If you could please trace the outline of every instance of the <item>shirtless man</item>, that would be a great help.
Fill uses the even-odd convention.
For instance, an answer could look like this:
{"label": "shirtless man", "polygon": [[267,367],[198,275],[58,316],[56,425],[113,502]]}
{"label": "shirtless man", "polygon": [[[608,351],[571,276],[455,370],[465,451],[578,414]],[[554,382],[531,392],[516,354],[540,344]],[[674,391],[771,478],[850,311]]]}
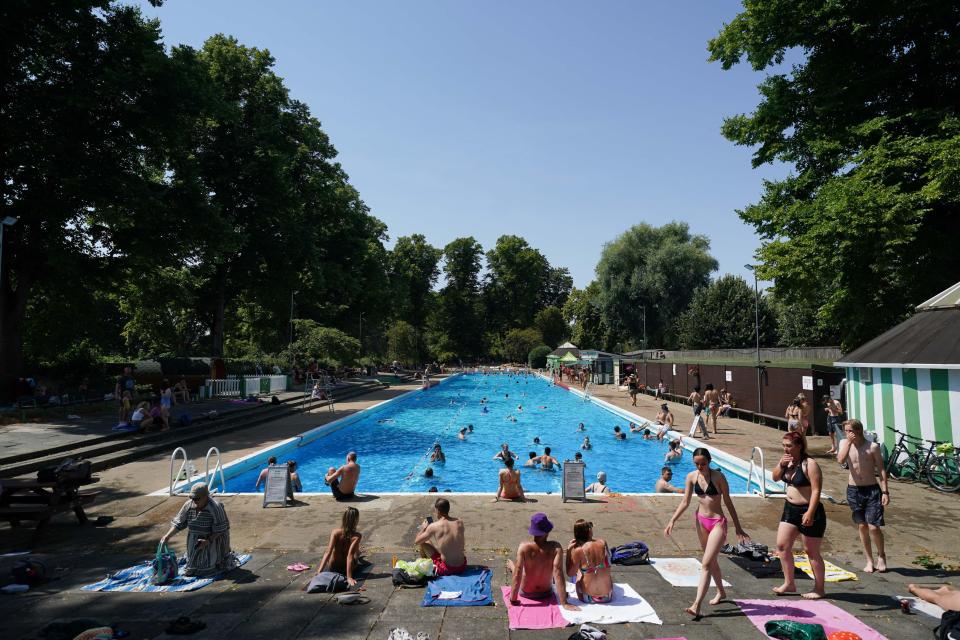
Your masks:
{"label": "shirtless man", "polygon": [[[884,524],[884,509],[889,503],[888,476],[883,464],[879,444],[865,440],[863,426],[859,420],[853,419],[843,423],[846,438],[840,445],[837,457],[839,463],[849,463],[849,474],[847,492],[847,501],[852,511],[852,519],[858,525],[859,535],[867,560],[864,571],[871,574],[874,570],[884,573],[887,569],[882,528]],[[877,549],[877,561],[874,565],[871,541]],[[879,485],[876,479],[879,473]]]}
{"label": "shirtless man", "polygon": [[537,468],[539,463],[540,458],[534,450],[529,453],[529,459],[525,462],[523,466],[528,467]]}
{"label": "shirtless man", "polygon": [[664,466],[661,471],[661,478],[656,482],[655,489],[656,493],[684,493],[684,488],[677,487],[671,484],[673,472],[669,466]]}
{"label": "shirtless man", "polygon": [[508,567],[513,576],[509,602],[515,605],[520,605],[519,596],[535,600],[549,600],[553,595],[555,589],[560,605],[566,609],[576,611],[580,608],[568,603],[563,575],[563,548],[558,542],[546,540],[553,527],[544,512],[531,515],[531,522],[528,532],[534,540],[521,542],[518,547],[515,561],[508,561]]}
{"label": "shirtless man", "polygon": [[663,403],[656,417],[656,424],[660,426],[657,433],[657,439],[661,440],[673,429],[674,421],[674,417],[667,404]]}
{"label": "shirtless man", "polygon": [[703,398],[700,393],[700,388],[698,385],[688,397],[692,407],[694,415],[694,421],[689,433],[690,438],[694,436],[698,428],[703,431],[703,440],[709,439],[709,434],[707,425],[702,414],[703,410]]}
{"label": "shirtless man", "polygon": [[499,452],[492,457],[493,460],[501,460],[505,462],[508,459],[514,459],[518,458],[518,455],[509,450],[509,446],[507,443],[503,443]]}
{"label": "shirtless man", "polygon": [[830,455],[836,454],[843,437],[843,428],[842,424],[843,408],[840,402],[831,395],[824,396],[824,409],[827,414],[827,419],[828,431],[831,438],[831,449],[826,453]]}
{"label": "shirtless man", "polygon": [[508,457],[504,461],[505,468],[500,470],[499,475],[499,486],[494,502],[499,502],[501,499],[513,501],[525,502],[525,497],[523,488],[521,484],[519,471],[513,469],[514,461],[512,457]]}
{"label": "shirtless man", "polygon": [[255,486],[255,491],[259,491],[261,485],[265,485],[267,478],[269,470],[269,465],[274,465],[277,463],[277,459],[275,456],[271,456],[268,460],[268,467],[263,469],[259,474],[258,479]]}
{"label": "shirtless man", "polygon": [[433,561],[436,576],[456,575],[462,573],[466,568],[464,524],[461,519],[449,517],[450,504],[448,500],[443,498],[438,498],[435,502],[434,507],[435,521],[431,522],[429,518],[424,520],[414,542],[419,548],[422,557],[429,557]]}
{"label": "shirtless man", "polygon": [[705,411],[707,414],[707,421],[713,425],[713,433],[718,435],[718,429],[717,422],[720,405],[720,399],[719,394],[715,389],[713,383],[707,383],[703,396],[703,400],[705,407]]}
{"label": "shirtless man", "polygon": [[555,458],[551,456],[551,447],[545,447],[543,455],[538,458],[541,470],[548,471],[554,471],[554,465],[559,467],[560,465],[559,461]]}
{"label": "shirtless man", "polygon": [[338,469],[332,467],[328,469],[328,472],[325,478],[325,483],[329,485],[334,496],[337,501],[352,500],[355,496],[355,491],[361,470],[360,466],[356,463],[357,457],[356,452],[352,451],[347,454],[345,464]]}

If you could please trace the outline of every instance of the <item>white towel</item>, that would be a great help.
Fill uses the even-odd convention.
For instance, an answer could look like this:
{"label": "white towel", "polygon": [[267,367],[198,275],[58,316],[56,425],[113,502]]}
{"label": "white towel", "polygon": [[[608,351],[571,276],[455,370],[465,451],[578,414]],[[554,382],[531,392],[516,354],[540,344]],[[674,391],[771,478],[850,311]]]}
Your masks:
{"label": "white towel", "polygon": [[907,600],[910,604],[910,609],[914,609],[939,620],[942,616],[944,611],[941,607],[910,595],[903,596],[897,595],[892,598],[898,601]]}
{"label": "white towel", "polygon": [[[684,587],[698,587],[701,568],[701,561],[688,557],[686,558],[651,558],[650,563],[659,574],[673,586]],[[722,586],[727,587],[732,586],[724,578]]]}
{"label": "white towel", "polygon": [[452,600],[459,599],[462,595],[463,591],[441,591],[436,599],[441,600]]}
{"label": "white towel", "polygon": [[643,622],[655,624],[662,624],[662,620],[658,616],[650,604],[627,583],[615,583],[613,600],[606,604],[590,604],[582,603],[577,597],[575,584],[568,582],[566,585],[569,602],[580,607],[580,611],[570,611],[560,607],[560,613],[569,624],[598,623],[602,624],[636,622]]}

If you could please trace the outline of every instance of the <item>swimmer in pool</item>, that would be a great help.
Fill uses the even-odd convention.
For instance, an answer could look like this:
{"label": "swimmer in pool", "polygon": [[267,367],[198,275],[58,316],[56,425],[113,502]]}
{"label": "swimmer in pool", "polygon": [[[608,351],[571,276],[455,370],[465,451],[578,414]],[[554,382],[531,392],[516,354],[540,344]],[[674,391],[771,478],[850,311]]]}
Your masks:
{"label": "swimmer in pool", "polygon": [[529,451],[529,458],[524,464],[525,468],[526,467],[538,468],[537,467],[539,463],[539,458],[535,451]]}
{"label": "swimmer in pool", "polygon": [[461,440],[466,440],[467,431],[466,427],[459,429],[458,435],[458,439]]}
{"label": "swimmer in pool", "polygon": [[554,466],[560,467],[559,461],[555,458],[551,456],[551,448],[546,446],[544,450],[545,454],[539,457],[540,468],[544,471],[554,471]]}
{"label": "swimmer in pool", "polygon": [[592,449],[592,445],[588,436],[584,438],[583,443],[582,443],[580,448],[583,450],[588,450]]}
{"label": "swimmer in pool", "polygon": [[584,423],[580,422],[577,429],[578,432],[582,432],[586,430]]}

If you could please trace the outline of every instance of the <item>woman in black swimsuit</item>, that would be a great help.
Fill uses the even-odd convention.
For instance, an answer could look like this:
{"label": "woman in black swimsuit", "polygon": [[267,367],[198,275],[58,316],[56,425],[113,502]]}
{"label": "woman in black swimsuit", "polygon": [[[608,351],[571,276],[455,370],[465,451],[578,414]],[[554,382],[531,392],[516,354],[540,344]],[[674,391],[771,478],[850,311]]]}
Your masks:
{"label": "woman in black swimsuit", "polygon": [[825,596],[825,566],[820,550],[827,523],[824,508],[820,501],[822,482],[822,474],[817,462],[807,454],[805,437],[797,432],[788,432],[783,436],[782,443],[784,452],[779,464],[772,472],[774,481],[783,481],[786,486],[786,499],[777,534],[777,549],[785,578],[784,584],[772,590],[778,595],[795,594],[793,548],[796,537],[801,534],[814,577],[814,589],[802,597],[809,599],[819,599]]}

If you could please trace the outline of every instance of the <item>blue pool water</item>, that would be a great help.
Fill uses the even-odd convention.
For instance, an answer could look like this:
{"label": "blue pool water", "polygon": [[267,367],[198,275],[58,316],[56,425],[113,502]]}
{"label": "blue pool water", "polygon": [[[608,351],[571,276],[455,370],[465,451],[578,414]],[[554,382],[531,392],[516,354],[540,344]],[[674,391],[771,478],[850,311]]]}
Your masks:
{"label": "blue pool water", "polygon": [[[521,376],[468,374],[458,376],[426,391],[417,391],[387,405],[359,414],[356,421],[280,456],[280,462],[295,459],[305,492],[329,491],[322,480],[329,467],[342,465],[347,451],[356,450],[362,470],[359,488],[360,492],[425,492],[432,486],[457,492],[496,492],[501,463],[492,459],[504,441],[520,456],[519,465],[528,459],[528,451],[542,454],[546,445],[557,460],[573,459],[585,436],[589,436],[594,448],[583,452],[588,484],[600,470],[607,472],[607,484],[616,492],[653,492],[662,467],[667,442],[641,439],[640,434],[629,433],[626,442],[613,439],[614,425],[628,432],[628,419],[535,376]],[[561,473],[518,467],[526,492],[561,492]],[[227,480],[228,492],[253,492],[259,470],[259,466]],[[685,451],[681,460],[674,465],[674,485],[682,484],[685,474],[694,469],[690,452]],[[429,455],[435,442],[439,442],[446,455],[446,464],[429,464]],[[727,472],[732,493],[745,492],[745,478]],[[464,441],[458,440],[457,431],[471,423],[475,431]],[[434,479],[423,477],[428,465],[434,468]],[[576,431],[580,421],[587,427],[584,433]],[[538,435],[542,444],[532,444]]]}

